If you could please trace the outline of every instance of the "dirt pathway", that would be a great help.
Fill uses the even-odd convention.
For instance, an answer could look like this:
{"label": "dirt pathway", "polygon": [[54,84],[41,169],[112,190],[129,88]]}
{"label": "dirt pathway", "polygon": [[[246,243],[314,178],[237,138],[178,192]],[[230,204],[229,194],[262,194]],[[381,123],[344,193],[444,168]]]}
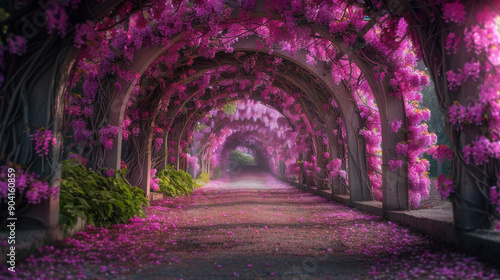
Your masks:
{"label": "dirt pathway", "polygon": [[91,228],[69,239],[59,242],[55,246],[40,249],[40,253],[30,258],[19,267],[17,276],[22,279],[35,278],[44,279],[60,277],[96,279],[315,279],[427,279],[431,278],[456,279],[500,279],[498,272],[472,257],[446,249],[437,243],[406,228],[388,222],[377,216],[367,214],[298,190],[257,169],[248,169],[232,177],[212,182],[196,190],[194,196],[156,201],[147,210],[149,216],[145,219],[137,219],[126,225],[117,225],[109,229]]}

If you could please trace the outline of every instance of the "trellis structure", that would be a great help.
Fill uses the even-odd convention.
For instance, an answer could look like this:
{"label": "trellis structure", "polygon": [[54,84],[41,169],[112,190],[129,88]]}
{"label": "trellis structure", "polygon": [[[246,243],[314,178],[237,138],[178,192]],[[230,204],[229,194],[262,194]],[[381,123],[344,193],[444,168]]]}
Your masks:
{"label": "trellis structure", "polygon": [[[150,168],[161,168],[170,163],[177,168],[187,169],[186,155],[187,147],[196,125],[210,112],[233,100],[252,99],[273,107],[283,115],[290,129],[303,137],[308,146],[300,151],[297,161],[317,164],[318,171],[312,176],[301,164],[299,177],[322,188],[328,179],[328,167],[324,160],[315,161],[327,152],[333,158],[347,159],[341,168],[346,169],[351,201],[373,200],[374,172],[381,172],[383,212],[409,209],[415,202],[410,179],[416,159],[401,155],[398,144],[420,141],[413,131],[422,124],[413,122],[412,93],[423,85],[418,72],[407,72],[417,79],[416,86],[409,85],[393,56],[404,47],[411,59],[420,54],[430,71],[445,118],[453,152],[453,176],[456,186],[454,200],[455,226],[463,230],[493,227],[492,217],[498,217],[493,199],[489,197],[489,190],[498,184],[498,156],[487,155],[488,161],[469,163],[470,157],[462,150],[483,135],[493,144],[498,142],[496,116],[499,90],[498,57],[491,55],[498,42],[497,33],[488,45],[479,39],[491,28],[491,15],[484,15],[486,9],[497,11],[499,3],[466,3],[468,17],[464,20],[447,15],[447,3],[417,4],[411,1],[329,1],[317,4],[307,2],[300,4],[316,11],[337,5],[353,18],[327,22],[293,10],[293,3],[272,4],[259,1],[209,1],[205,3],[167,2],[172,14],[186,12],[179,16],[180,26],[171,27],[174,23],[163,24],[158,1],[115,1],[111,4],[89,1],[76,10],[66,5],[60,7],[80,16],[73,18],[79,27],[58,32],[53,26],[49,37],[41,30],[29,39],[25,54],[5,53],[4,80],[1,90],[1,112],[2,165],[14,163],[50,179],[50,184],[56,186],[59,178],[58,165],[63,156],[64,133],[76,133],[74,118],[68,111],[75,101],[71,94],[73,87],[86,91],[86,80],[98,81],[99,87],[94,93],[92,111],[85,129],[95,134],[103,128],[118,127],[110,148],[99,142],[99,134],[92,140],[85,140],[80,151],[96,167],[119,169],[124,158],[130,168],[130,181],[150,194]],[[211,171],[210,159],[215,148],[210,141],[225,126],[244,127],[250,122],[230,122],[221,119],[219,129],[205,136],[197,147],[202,170]],[[52,130],[57,142],[46,156],[35,156],[30,134],[42,127]],[[485,104],[476,123],[464,121],[456,125],[451,124],[449,111],[461,103],[466,111],[468,102]],[[360,134],[365,127],[381,136],[381,170],[370,170],[368,143]],[[31,213],[44,213],[42,218],[53,228],[58,224],[58,199],[47,199],[31,208]],[[141,131],[138,137],[124,140],[124,121],[134,108],[148,114],[132,123]],[[460,82],[450,79],[451,73],[474,63],[479,63],[478,72]],[[23,34],[22,14],[12,13],[9,33]],[[142,39],[155,38],[137,48],[133,42],[120,42],[120,36],[134,34]],[[269,39],[278,29],[295,35],[282,42],[275,42]],[[101,54],[88,54],[99,38],[110,35],[100,48],[108,48]],[[457,41],[449,34],[462,34],[466,37],[474,30],[475,41]],[[256,147],[265,147],[255,134],[239,133],[232,138],[252,135]],[[30,2],[20,13],[46,9]],[[331,69],[340,72],[348,68],[352,71],[339,81]],[[93,26],[91,22],[101,22],[98,28],[82,35],[82,28]],[[158,152],[154,150],[154,138],[162,138],[164,144]],[[374,107],[358,96],[360,91],[373,99]],[[332,189],[340,189],[341,179],[331,178]],[[309,45],[289,46],[307,38]],[[2,39],[15,47],[14,37]],[[314,55],[314,47],[329,52]],[[267,30],[271,33],[265,38],[257,30]],[[238,81],[240,74],[246,74],[245,78],[244,85]],[[264,91],[280,92],[264,98]],[[292,104],[284,104],[284,100],[294,96]],[[239,27],[241,36],[230,38]],[[259,151],[260,159],[266,161],[265,152]],[[380,35],[382,42],[375,44],[375,35]],[[493,92],[485,102],[484,91]],[[377,116],[369,124],[366,116]],[[390,33],[402,32],[402,39]],[[339,22],[345,22],[347,27],[338,27]],[[414,150],[418,159],[421,147]],[[400,167],[392,167],[397,158]],[[112,65],[113,71],[101,70]],[[405,41],[413,38],[413,45]],[[190,42],[197,37],[201,42]],[[171,28],[167,37],[165,29]],[[339,131],[345,131],[344,139]]]}

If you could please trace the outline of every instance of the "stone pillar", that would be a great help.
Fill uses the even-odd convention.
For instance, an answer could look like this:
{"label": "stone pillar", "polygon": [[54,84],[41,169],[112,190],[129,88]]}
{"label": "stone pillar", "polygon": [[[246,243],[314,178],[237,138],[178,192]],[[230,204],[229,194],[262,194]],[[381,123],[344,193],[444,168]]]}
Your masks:
{"label": "stone pillar", "polygon": [[[61,178],[61,161],[63,153],[63,148],[64,134],[62,121],[64,112],[64,93],[71,69],[75,61],[76,51],[72,49],[63,55],[62,65],[56,65],[41,75],[37,81],[33,83],[32,91],[27,97],[26,104],[23,104],[26,114],[25,119],[30,125],[34,125],[39,128],[44,127],[52,131],[57,140],[56,145],[52,147],[49,155],[52,160],[46,160],[35,155],[36,159],[31,168],[31,171],[48,178],[50,187],[54,188],[58,186]],[[39,204],[32,205],[23,216],[29,217],[39,221],[48,228],[47,237],[53,240],[60,238],[59,223],[59,198],[51,198],[42,200]],[[25,147],[20,150],[21,154],[28,153],[34,153],[32,143],[28,136],[34,132],[28,130],[24,135]],[[18,223],[22,229],[22,216]],[[60,66],[61,72],[56,71]],[[54,97],[51,101],[48,97]]]}
{"label": "stone pillar", "polygon": [[138,163],[137,167],[132,170],[132,174],[130,174],[130,183],[135,186],[136,186],[144,191],[148,198],[150,194],[150,180],[151,178],[150,173],[151,169],[152,141],[154,133],[153,132],[154,122],[151,122],[150,130],[149,128],[148,132],[149,132],[147,136],[140,136],[144,142],[147,146],[144,153],[138,154]]}

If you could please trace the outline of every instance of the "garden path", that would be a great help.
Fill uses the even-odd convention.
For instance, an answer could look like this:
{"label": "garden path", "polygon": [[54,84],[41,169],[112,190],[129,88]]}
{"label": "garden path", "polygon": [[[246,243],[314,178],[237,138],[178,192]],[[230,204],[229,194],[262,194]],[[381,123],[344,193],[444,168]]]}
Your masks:
{"label": "garden path", "polygon": [[75,279],[86,277],[92,279],[314,279],[395,279],[414,278],[423,279],[446,277],[457,279],[500,279],[499,272],[474,258],[449,249],[434,241],[407,228],[394,224],[374,215],[368,214],[299,190],[279,180],[260,169],[252,167],[239,169],[232,176],[213,181],[195,191],[192,196],[154,201],[148,209],[147,219],[138,219],[127,225],[118,225],[107,229],[89,228],[73,237],[42,249],[19,266],[17,276],[23,279],[34,277],[44,279],[69,276]]}

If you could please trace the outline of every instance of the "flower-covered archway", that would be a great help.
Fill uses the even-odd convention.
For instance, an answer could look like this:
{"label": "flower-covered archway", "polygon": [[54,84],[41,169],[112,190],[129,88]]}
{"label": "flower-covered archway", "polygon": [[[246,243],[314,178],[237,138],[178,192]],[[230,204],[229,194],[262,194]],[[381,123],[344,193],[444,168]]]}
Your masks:
{"label": "flower-covered archway", "polygon": [[[354,2],[333,0],[324,2],[304,1],[242,1],[238,4],[228,1],[115,1],[111,4],[89,1],[85,6],[78,1],[58,3],[44,7],[26,3],[26,9],[46,11],[47,23],[30,35],[22,24],[10,24],[2,41],[2,53],[1,104],[2,169],[18,164],[20,175],[32,180],[18,191],[27,193],[28,201],[45,209],[51,224],[57,220],[57,201],[49,198],[57,193],[58,165],[63,156],[91,160],[92,166],[119,169],[123,158],[131,167],[130,179],[149,191],[151,165],[175,164],[176,168],[187,169],[186,148],[204,147],[200,161],[205,165],[224,137],[229,137],[226,127],[199,143],[192,142],[196,127],[210,112],[232,100],[258,95],[285,116],[296,134],[310,140],[295,160],[303,164],[288,162],[287,169],[311,171],[324,180],[327,170],[347,170],[351,200],[381,199],[385,211],[408,209],[416,206],[428,193],[430,182],[426,174],[429,167],[421,155],[427,151],[437,158],[453,160],[452,174],[440,176],[436,186],[444,195],[453,194],[456,225],[464,229],[492,227],[491,218],[499,215],[497,103],[500,85],[497,70],[499,62],[498,37],[494,21],[500,3],[467,3],[442,1],[412,5],[405,1],[374,1]],[[422,87],[428,84],[428,76],[416,69],[417,60],[424,60],[430,72],[442,110],[445,114],[451,147],[434,147],[436,136],[428,132],[425,122],[431,113],[418,107]],[[254,133],[235,133],[228,147]],[[13,6],[9,21],[16,22],[17,8]],[[234,130],[242,130],[248,123],[234,123]],[[239,79],[241,72],[249,76]],[[269,125],[256,123],[259,128]],[[2,197],[8,198],[3,188]]]}

